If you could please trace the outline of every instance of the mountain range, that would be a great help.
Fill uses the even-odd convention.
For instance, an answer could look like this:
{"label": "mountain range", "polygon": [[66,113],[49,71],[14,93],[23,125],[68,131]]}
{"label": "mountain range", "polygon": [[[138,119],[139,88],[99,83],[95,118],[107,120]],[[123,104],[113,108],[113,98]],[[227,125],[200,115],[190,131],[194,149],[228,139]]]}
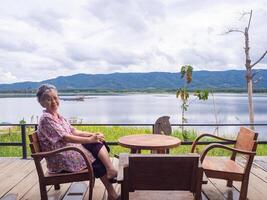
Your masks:
{"label": "mountain range", "polygon": [[[11,91],[34,90],[44,83],[49,83],[55,85],[60,90],[110,90],[119,91],[152,90],[174,90],[178,88],[183,87],[184,83],[180,76],[180,73],[158,72],[150,72],[148,73],[122,73],[100,74],[77,74],[69,76],[60,76],[56,78],[46,80],[39,82],[21,82],[9,84],[0,84],[0,91]],[[230,70],[226,71],[193,71],[193,80],[189,88],[192,89],[203,89],[226,90],[246,90],[246,85],[245,70]],[[267,70],[264,69],[258,70],[254,78],[255,82],[254,87],[256,89],[267,89]]]}

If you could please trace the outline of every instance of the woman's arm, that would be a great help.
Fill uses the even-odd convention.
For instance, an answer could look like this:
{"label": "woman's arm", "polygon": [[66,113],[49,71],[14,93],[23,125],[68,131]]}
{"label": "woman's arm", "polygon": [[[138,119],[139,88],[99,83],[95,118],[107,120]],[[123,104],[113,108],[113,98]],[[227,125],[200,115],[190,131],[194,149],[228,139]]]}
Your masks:
{"label": "woman's arm", "polygon": [[100,140],[102,141],[106,140],[104,138],[104,135],[103,134],[98,132],[96,133],[87,132],[79,130],[76,129],[72,127],[73,129],[72,134],[76,136],[83,137],[90,137],[96,135],[97,135]]}
{"label": "woman's arm", "polygon": [[95,134],[93,133],[87,132],[79,130],[76,129],[72,127],[73,129],[72,134],[76,136],[85,137],[89,137]]}
{"label": "woman's arm", "polygon": [[63,136],[63,140],[66,142],[71,143],[79,143],[79,144],[94,143],[101,142],[101,138],[96,135],[92,135],[88,137],[84,137],[73,135],[72,135],[67,134]]}

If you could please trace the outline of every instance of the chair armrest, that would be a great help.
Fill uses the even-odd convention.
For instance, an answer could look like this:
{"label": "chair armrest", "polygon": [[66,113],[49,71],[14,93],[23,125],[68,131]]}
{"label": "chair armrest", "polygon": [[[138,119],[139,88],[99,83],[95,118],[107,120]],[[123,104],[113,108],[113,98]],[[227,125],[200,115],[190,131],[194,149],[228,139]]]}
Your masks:
{"label": "chair armrest", "polygon": [[124,168],[127,167],[128,167],[129,163],[129,154],[127,153],[121,153],[119,156],[119,163],[118,172],[117,181],[118,183],[122,183],[124,179]]}
{"label": "chair armrest", "polygon": [[210,134],[206,134],[208,133],[204,134],[203,134],[197,137],[194,141],[192,145],[191,152],[192,153],[194,153],[195,149],[197,145],[197,142],[204,137],[210,137],[225,141],[232,142],[236,142],[236,140],[233,140],[224,138]]}
{"label": "chair armrest", "polygon": [[31,156],[35,159],[40,159],[52,156],[53,155],[57,154],[61,152],[73,150],[71,151],[75,151],[81,154],[81,155],[85,161],[88,169],[89,170],[92,172],[93,172],[92,164],[90,159],[85,150],[81,148],[72,146],[67,146],[69,147],[65,147],[57,149],[52,151],[40,152],[31,154]]}
{"label": "chair armrest", "polygon": [[202,163],[204,159],[208,152],[209,151],[212,149],[216,148],[220,148],[224,149],[238,153],[249,155],[256,155],[256,152],[252,151],[247,151],[234,148],[221,144],[217,143],[213,143],[215,144],[211,144],[207,146],[206,147],[201,154],[200,159]]}

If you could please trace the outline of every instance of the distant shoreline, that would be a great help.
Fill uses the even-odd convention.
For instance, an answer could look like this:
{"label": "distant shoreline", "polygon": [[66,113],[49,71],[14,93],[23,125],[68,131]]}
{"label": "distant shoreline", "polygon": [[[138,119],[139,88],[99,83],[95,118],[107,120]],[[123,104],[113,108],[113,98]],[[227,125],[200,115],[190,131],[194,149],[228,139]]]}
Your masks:
{"label": "distant shoreline", "polygon": [[[69,91],[70,92],[64,91],[65,92],[59,91],[59,96],[111,96],[122,95],[141,94],[174,94],[175,96],[176,90],[147,90],[145,91],[93,91],[95,92],[87,91],[81,91],[77,92]],[[16,98],[23,97],[34,97],[37,95],[33,92],[26,93],[20,92],[6,92],[0,91],[0,98],[8,98],[12,97]],[[213,90],[213,93],[222,94],[226,93],[231,94],[247,94],[247,92],[243,90]],[[267,89],[263,89],[261,90],[256,90],[255,89],[254,94],[267,94]]]}

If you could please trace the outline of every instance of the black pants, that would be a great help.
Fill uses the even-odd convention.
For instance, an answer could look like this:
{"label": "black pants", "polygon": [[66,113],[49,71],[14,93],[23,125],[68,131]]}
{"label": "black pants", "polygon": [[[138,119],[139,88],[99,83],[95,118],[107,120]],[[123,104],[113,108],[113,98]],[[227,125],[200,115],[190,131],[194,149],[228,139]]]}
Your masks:
{"label": "black pants", "polygon": [[98,154],[100,150],[104,145],[109,153],[110,151],[110,149],[105,142],[102,143],[94,143],[82,144],[84,148],[91,152],[95,159],[95,160],[92,164],[93,169],[94,173],[94,176],[97,178],[99,178],[105,175],[106,173],[106,169],[104,165],[100,159],[98,158]]}

